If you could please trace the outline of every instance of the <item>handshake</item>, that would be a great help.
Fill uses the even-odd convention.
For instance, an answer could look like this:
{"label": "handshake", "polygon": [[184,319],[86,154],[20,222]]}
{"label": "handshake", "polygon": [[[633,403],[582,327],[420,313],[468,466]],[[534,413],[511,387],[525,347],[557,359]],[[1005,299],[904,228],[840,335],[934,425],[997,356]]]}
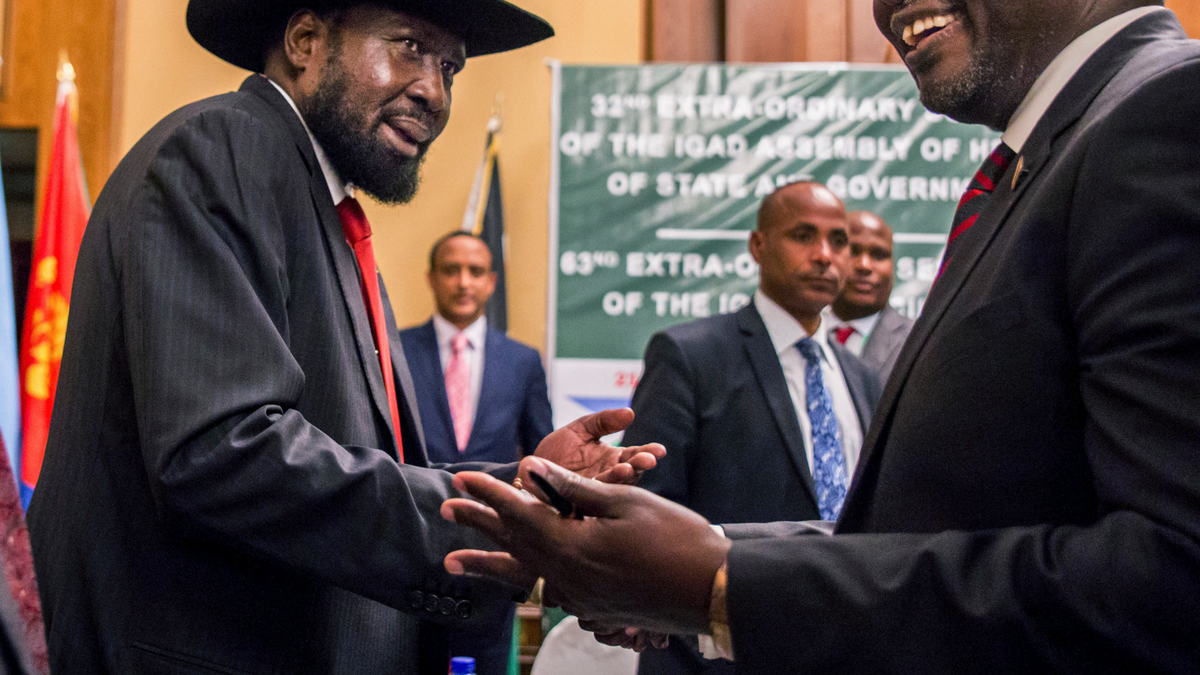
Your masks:
{"label": "handshake", "polygon": [[445,519],[480,530],[503,550],[499,552],[461,550],[450,553],[443,562],[450,573],[482,576],[529,591],[543,578],[543,604],[560,607],[580,618],[580,625],[596,634],[599,641],[640,651],[648,646],[665,647],[667,634],[708,634],[713,582],[729,551],[730,542],[715,531],[703,517],[681,506],[631,485],[666,452],[659,444],[617,449],[601,443],[602,436],[622,430],[633,420],[632,410],[608,410],[580,419],[546,437],[534,455],[521,460],[517,487],[483,473],[463,472],[454,477],[454,486],[471,497],[446,500],[440,511]]}

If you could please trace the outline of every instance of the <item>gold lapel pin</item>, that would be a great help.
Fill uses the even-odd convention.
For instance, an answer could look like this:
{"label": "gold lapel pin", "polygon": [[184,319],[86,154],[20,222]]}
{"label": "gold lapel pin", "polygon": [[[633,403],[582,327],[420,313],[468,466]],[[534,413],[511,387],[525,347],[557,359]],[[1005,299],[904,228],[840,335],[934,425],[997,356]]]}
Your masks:
{"label": "gold lapel pin", "polygon": [[1023,177],[1024,171],[1024,158],[1023,155],[1017,158],[1017,162],[1012,181],[1012,190],[1015,190]]}

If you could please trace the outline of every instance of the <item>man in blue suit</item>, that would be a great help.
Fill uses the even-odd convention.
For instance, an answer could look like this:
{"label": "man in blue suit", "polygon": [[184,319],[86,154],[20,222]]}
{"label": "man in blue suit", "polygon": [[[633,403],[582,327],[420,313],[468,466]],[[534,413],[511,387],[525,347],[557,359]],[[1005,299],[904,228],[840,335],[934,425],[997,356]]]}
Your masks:
{"label": "man in blue suit", "polygon": [[[431,248],[428,281],[434,295],[437,311],[427,323],[401,331],[401,342],[415,382],[419,413],[426,435],[426,445],[431,461],[450,463],[469,461],[510,462],[532,453],[553,427],[545,374],[538,352],[488,327],[484,309],[496,286],[490,250],[478,237],[466,231],[454,231],[440,238]],[[455,656],[474,656],[479,674],[505,674],[511,645],[512,613],[486,633],[451,632],[451,647]]]}
{"label": "man in blue suit", "polygon": [[[800,181],[783,187],[763,200],[748,248],[760,267],[760,285],[752,303],[736,313],[705,318],[672,327],[653,336],[645,351],[645,371],[631,401],[636,417],[625,432],[624,441],[635,444],[652,438],[665,445],[669,454],[640,483],[644,488],[696,511],[713,523],[759,523],[786,520],[835,520],[856,465],[862,440],[881,392],[876,376],[832,336],[823,311],[838,297],[849,273],[851,244],[849,220],[843,203],[822,184]],[[665,649],[643,652],[638,669],[642,675],[733,675],[733,663],[702,659],[694,637],[678,636]]]}

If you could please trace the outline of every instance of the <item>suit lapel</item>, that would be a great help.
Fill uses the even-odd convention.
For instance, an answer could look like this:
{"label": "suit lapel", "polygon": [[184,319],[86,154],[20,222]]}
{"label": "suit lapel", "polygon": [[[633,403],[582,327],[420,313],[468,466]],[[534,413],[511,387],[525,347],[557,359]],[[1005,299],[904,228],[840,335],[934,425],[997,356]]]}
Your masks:
{"label": "suit lapel", "polygon": [[882,363],[886,357],[889,345],[892,339],[890,333],[892,328],[889,324],[889,314],[890,308],[884,308],[881,313],[874,328],[867,337],[859,357],[865,362],[872,363],[874,359]]}
{"label": "suit lapel", "polygon": [[[359,355],[360,364],[369,387],[370,398],[380,419],[392,433],[392,444],[387,450],[396,457],[395,432],[392,428],[390,412],[382,372],[379,366],[359,279],[357,263],[352,250],[346,241],[329,189],[312,147],[312,141],[296,113],[283,97],[267,79],[259,75],[252,75],[243,82],[242,89],[258,95],[280,116],[304,158],[310,173],[310,194],[327,242],[340,288],[351,323],[354,345]],[[390,317],[390,304],[385,300],[385,315]],[[411,392],[411,378],[409,378],[406,394]],[[397,355],[393,353],[393,365]],[[412,410],[416,410],[414,401]]]}
{"label": "suit lapel", "polygon": [[857,363],[853,361],[853,355],[843,346],[831,340],[829,345],[834,353],[848,389],[858,417],[861,428],[865,433],[872,415],[872,407],[866,393],[867,386],[865,379],[868,375],[866,369],[861,366],[861,362]]}
{"label": "suit lapel", "polygon": [[[402,400],[397,401],[400,408],[402,426],[409,425],[415,434],[419,444],[421,465],[428,465],[425,436],[418,404],[415,382],[399,337],[399,332],[385,284],[380,275],[379,283],[386,324],[395,385]],[[405,463],[418,464],[416,450],[405,446]],[[383,392],[383,404],[387,406],[386,395],[381,375],[379,385]],[[406,404],[412,419],[404,419],[403,413]],[[390,411],[385,407],[385,418],[390,418]]]}
{"label": "suit lapel", "polygon": [[454,447],[456,443],[452,417],[450,411],[444,375],[441,364],[440,347],[437,341],[437,335],[432,319],[420,328],[419,333],[421,337],[418,347],[423,363],[418,366],[429,380],[429,385],[434,393],[433,399],[438,427],[437,433],[448,440],[449,447]]}
{"label": "suit lapel", "polygon": [[1082,116],[1099,93],[1132,57],[1137,44],[1144,42],[1147,35],[1171,29],[1171,24],[1179,25],[1167,12],[1158,12],[1139,19],[1116,35],[1091,57],[1061,91],[1034,129],[1019,155],[998,182],[996,189],[975,225],[964,235],[953,261],[935,283],[891,373],[863,448],[859,469],[848,494],[843,519],[849,513],[857,515],[858,502],[868,499],[869,492],[859,497],[867,478],[875,469],[893,419],[897,403],[913,366],[930,336],[999,231],[1006,224],[1008,215],[1049,162],[1054,142]]}
{"label": "suit lapel", "polygon": [[477,437],[475,432],[487,411],[493,408],[497,382],[507,382],[511,387],[520,384],[509,380],[501,370],[504,366],[504,361],[501,353],[503,345],[501,343],[503,336],[499,331],[488,329],[485,335],[483,372],[479,397],[476,405],[472,427],[472,434],[468,444],[468,449],[476,449]]}
{"label": "suit lapel", "polygon": [[801,431],[796,413],[778,357],[765,325],[755,307],[751,305],[738,312],[738,323],[743,335],[744,348],[753,368],[773,418],[786,446],[787,451],[814,505],[817,503],[815,486],[809,469]]}

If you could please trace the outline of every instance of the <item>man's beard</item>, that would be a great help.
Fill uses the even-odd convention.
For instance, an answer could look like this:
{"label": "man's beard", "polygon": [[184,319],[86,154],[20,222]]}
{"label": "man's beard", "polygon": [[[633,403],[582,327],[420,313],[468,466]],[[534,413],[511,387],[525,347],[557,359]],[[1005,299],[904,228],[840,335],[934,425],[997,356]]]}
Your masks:
{"label": "man's beard", "polygon": [[408,202],[415,196],[420,180],[420,167],[424,157],[424,147],[415,158],[393,150],[372,136],[371,130],[374,126],[361,112],[353,108],[353,103],[346,94],[347,80],[345,70],[335,55],[327,63],[326,74],[313,95],[298,106],[310,131],[321,147],[339,178],[384,203],[399,204]]}
{"label": "man's beard", "polygon": [[953,80],[937,86],[919,86],[921,103],[929,110],[965,123],[984,124],[994,129],[1002,130],[1038,74],[1032,73],[1020,64],[1008,63],[1003,55],[1016,49],[1014,40],[1005,40],[988,46],[986,50],[972,54],[969,61]]}
{"label": "man's beard", "polygon": [[974,58],[960,74],[952,81],[942,86],[931,86],[920,89],[921,103],[930,111],[948,116],[953,119],[961,120],[965,117],[971,118],[989,84],[998,74],[991,72],[987,62]]}

